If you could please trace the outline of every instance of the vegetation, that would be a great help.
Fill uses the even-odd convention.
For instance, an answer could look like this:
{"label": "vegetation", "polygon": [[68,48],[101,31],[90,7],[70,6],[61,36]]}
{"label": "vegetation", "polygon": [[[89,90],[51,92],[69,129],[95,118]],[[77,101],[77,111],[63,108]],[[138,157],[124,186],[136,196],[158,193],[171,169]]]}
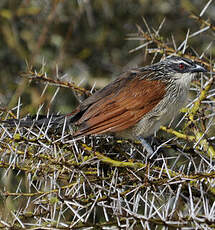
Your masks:
{"label": "vegetation", "polygon": [[127,69],[148,64],[171,54],[176,54],[198,61],[208,69],[209,73],[202,75],[192,83],[189,103],[172,125],[161,128],[152,144],[158,149],[151,157],[147,155],[140,143],[132,143],[126,140],[119,140],[112,136],[92,136],[73,141],[71,134],[63,129],[59,132],[53,132],[49,126],[40,128],[6,127],[1,123],[0,156],[1,193],[0,212],[0,228],[5,229],[168,229],[215,229],[215,174],[214,169],[215,165],[214,92],[214,55],[215,51],[213,45],[215,26],[213,25],[215,5],[213,1],[183,0],[146,0],[84,1],[46,0],[42,1],[24,0],[2,0],[0,4],[0,78],[1,120],[24,117],[30,114],[66,113],[71,112],[78,103],[77,99],[81,100],[94,92],[96,88],[102,87],[119,73]]}

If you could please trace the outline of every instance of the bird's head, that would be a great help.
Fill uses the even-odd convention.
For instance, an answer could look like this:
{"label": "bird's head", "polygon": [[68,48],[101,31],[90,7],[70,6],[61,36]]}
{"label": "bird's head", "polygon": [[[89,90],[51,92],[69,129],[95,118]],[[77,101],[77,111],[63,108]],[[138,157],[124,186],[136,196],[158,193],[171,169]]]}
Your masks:
{"label": "bird's head", "polygon": [[207,71],[204,67],[189,59],[181,57],[175,56],[171,56],[161,61],[160,63],[163,67],[166,72],[173,73],[182,73],[180,74],[189,73],[194,73],[203,72],[207,72]]}
{"label": "bird's head", "polygon": [[197,73],[202,72],[207,72],[207,71],[204,67],[197,63],[189,59],[182,57],[175,56],[171,56],[162,60],[159,62],[147,67],[142,68],[144,69],[153,71],[155,74],[153,77],[155,80],[158,79],[166,81],[171,81],[173,80],[186,83],[186,82],[189,83]]}

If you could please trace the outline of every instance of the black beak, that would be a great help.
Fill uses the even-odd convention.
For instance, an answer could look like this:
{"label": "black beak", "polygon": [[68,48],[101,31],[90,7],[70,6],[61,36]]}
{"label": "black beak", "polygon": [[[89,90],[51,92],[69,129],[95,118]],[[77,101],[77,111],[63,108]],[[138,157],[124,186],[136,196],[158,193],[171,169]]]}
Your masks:
{"label": "black beak", "polygon": [[198,64],[195,64],[195,65],[191,70],[192,73],[197,72],[208,72],[207,69],[206,69],[202,66]]}

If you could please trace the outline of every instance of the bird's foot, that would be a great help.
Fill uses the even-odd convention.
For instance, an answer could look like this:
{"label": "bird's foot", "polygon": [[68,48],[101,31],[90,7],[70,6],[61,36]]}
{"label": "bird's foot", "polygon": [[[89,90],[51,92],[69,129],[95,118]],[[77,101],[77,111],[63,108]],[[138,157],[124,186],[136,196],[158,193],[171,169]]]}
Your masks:
{"label": "bird's foot", "polygon": [[141,136],[137,138],[140,140],[140,141],[143,147],[144,147],[148,154],[147,153],[147,157],[149,157],[153,155],[155,151],[153,149],[149,143],[142,137]]}

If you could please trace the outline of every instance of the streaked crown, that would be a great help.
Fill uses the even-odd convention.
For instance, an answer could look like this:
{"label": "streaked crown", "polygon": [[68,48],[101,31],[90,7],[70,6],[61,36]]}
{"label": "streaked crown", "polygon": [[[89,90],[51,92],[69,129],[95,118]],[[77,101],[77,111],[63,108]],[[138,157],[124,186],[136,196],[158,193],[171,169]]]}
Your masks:
{"label": "streaked crown", "polygon": [[178,73],[194,73],[203,72],[207,72],[207,71],[204,67],[189,59],[182,57],[175,56],[171,56],[152,66],[154,71],[155,70],[161,71],[165,74]]}

